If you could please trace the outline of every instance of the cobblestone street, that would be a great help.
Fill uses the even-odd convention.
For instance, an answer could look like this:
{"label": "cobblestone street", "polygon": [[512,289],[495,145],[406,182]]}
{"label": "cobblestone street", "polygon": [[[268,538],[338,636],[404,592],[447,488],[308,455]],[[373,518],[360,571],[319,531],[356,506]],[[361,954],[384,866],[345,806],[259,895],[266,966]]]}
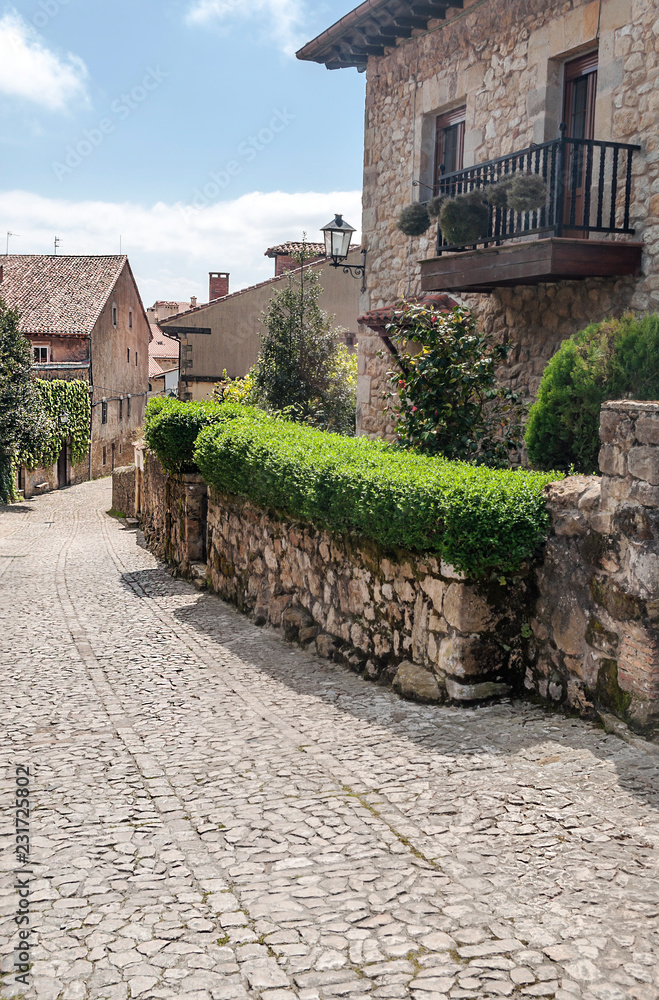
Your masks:
{"label": "cobblestone street", "polygon": [[[2,609],[2,852],[0,930],[3,968],[2,995],[54,1000],[179,998],[183,1000],[402,998],[554,997],[558,1000],[658,1000],[659,990],[659,755],[584,722],[521,703],[466,709],[415,705],[295,646],[209,595],[170,577],[121,522],[109,518],[110,482],[106,478],[0,510],[0,601]],[[31,918],[35,931],[29,987],[16,981],[13,969],[17,905],[14,809],[17,765],[31,772]]]}

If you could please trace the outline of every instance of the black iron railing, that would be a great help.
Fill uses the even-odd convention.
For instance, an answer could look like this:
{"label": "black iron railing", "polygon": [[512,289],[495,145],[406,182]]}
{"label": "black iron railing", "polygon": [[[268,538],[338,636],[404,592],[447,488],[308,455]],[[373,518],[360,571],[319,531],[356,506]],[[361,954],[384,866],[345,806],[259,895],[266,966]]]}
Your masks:
{"label": "black iron railing", "polygon": [[630,225],[630,210],[632,187],[632,156],[641,146],[588,139],[567,138],[563,125],[561,138],[529,147],[511,154],[448,174],[441,173],[436,194],[451,198],[474,191],[486,192],[488,187],[521,173],[538,175],[544,181],[545,193],[540,205],[532,210],[520,212],[506,207],[489,205],[489,225],[478,240],[469,246],[448,242],[438,226],[437,253],[495,245],[534,234],[587,237],[590,233],[606,235],[620,234],[631,235],[635,232]]}

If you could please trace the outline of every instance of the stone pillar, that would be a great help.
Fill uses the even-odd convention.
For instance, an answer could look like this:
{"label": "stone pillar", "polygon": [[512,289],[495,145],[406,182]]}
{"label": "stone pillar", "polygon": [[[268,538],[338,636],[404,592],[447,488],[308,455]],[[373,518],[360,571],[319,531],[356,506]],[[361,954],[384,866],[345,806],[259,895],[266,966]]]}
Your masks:
{"label": "stone pillar", "polygon": [[206,562],[206,542],[208,499],[208,486],[199,474],[182,474],[180,478],[182,490],[177,560],[180,566],[181,572],[187,573],[192,563]]}
{"label": "stone pillar", "polygon": [[600,467],[602,474],[602,489],[600,510],[601,526],[614,543],[608,577],[599,576],[593,583],[593,597],[613,618],[622,623],[618,661],[618,680],[621,689],[629,694],[637,705],[635,713],[639,722],[645,722],[644,715],[659,713],[659,402],[614,401],[605,404],[602,411],[600,432],[601,438]]}

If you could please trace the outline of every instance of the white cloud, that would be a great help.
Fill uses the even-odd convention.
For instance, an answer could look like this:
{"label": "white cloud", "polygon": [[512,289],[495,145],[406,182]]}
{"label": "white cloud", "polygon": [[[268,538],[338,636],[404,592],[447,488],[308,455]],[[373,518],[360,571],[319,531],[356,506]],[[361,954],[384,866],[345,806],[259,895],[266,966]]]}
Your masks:
{"label": "white cloud", "polygon": [[9,10],[0,19],[0,93],[29,100],[55,111],[65,110],[70,103],[76,101],[87,102],[86,83],[88,75],[86,67],[81,58],[69,53],[63,59],[47,48],[33,27],[14,10]]}
{"label": "white cloud", "polygon": [[193,293],[206,302],[208,270],[230,271],[232,291],[265,279],[273,275],[273,261],[263,256],[269,246],[292,239],[300,239],[304,230],[310,242],[320,241],[319,229],[337,212],[343,212],[347,220],[358,228],[361,216],[361,193],[357,191],[320,193],[253,192],[196,210],[181,203],[145,206],[140,204],[50,199],[25,191],[0,192],[0,233],[10,230],[22,235],[10,242],[10,253],[51,253],[55,235],[61,239],[60,254],[117,254],[120,234],[147,306],[157,298],[184,300]]}
{"label": "white cloud", "polygon": [[261,22],[260,26],[263,34],[270,39],[274,39],[281,49],[288,55],[293,55],[304,41],[303,24],[303,0],[193,0],[186,19],[189,24],[196,25],[218,24],[224,26],[236,19],[240,19]]}

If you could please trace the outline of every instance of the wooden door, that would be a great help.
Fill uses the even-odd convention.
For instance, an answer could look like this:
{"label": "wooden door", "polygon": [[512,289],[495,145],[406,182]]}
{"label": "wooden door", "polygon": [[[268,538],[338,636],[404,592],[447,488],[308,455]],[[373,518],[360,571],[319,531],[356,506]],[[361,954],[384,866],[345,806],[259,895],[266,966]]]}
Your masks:
{"label": "wooden door", "polygon": [[436,117],[435,136],[435,165],[433,191],[435,195],[440,191],[441,178],[445,174],[450,174],[463,168],[464,140],[465,130],[466,108],[462,107]]}
{"label": "wooden door", "polygon": [[[566,138],[583,139],[594,139],[595,111],[597,83],[598,53],[594,52],[565,64],[563,115]],[[571,224],[587,225],[589,220],[585,219],[586,163],[585,146],[577,147],[568,143],[565,161],[565,196],[563,222],[567,228]],[[588,238],[586,232],[574,230],[568,235],[579,238]]]}

